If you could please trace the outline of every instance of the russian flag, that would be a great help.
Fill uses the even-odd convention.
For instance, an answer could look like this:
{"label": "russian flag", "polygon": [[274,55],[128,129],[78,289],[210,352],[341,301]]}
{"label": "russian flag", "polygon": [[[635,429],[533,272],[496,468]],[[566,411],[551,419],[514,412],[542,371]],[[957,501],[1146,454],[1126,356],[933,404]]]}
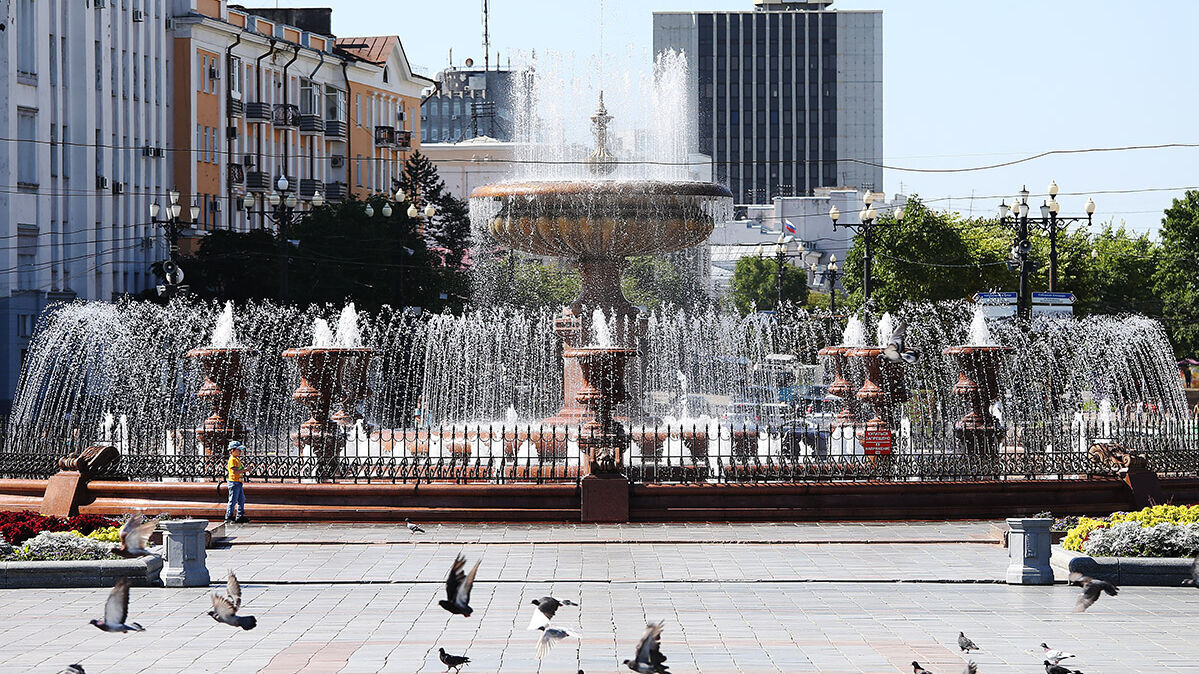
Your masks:
{"label": "russian flag", "polygon": [[791,221],[784,219],[784,226],[787,232],[794,234],[797,232],[796,228]]}

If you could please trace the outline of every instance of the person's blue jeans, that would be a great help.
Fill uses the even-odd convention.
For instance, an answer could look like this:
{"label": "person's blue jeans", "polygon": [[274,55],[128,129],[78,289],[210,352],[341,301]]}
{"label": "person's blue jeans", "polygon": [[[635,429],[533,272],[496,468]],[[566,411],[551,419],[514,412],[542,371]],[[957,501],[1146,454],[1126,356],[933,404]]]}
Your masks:
{"label": "person's blue jeans", "polygon": [[225,516],[226,521],[234,519],[235,505],[237,512],[237,517],[240,518],[244,517],[245,496],[242,482],[229,481],[228,484],[228,504]]}

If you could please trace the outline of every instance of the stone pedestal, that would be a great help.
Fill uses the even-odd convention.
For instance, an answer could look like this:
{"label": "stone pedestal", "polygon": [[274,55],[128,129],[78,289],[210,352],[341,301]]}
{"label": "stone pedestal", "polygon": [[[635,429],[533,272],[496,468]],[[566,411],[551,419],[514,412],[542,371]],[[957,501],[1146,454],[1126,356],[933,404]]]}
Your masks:
{"label": "stone pedestal", "polygon": [[172,587],[197,587],[209,585],[211,579],[206,564],[205,533],[208,521],[199,519],[167,520],[160,525],[166,532],[164,536],[166,565],[162,573],[162,579],[165,586]]}
{"label": "stone pedestal", "polygon": [[629,484],[626,476],[618,474],[592,474],[581,479],[581,521],[599,523],[625,523],[629,521]]}
{"label": "stone pedestal", "polygon": [[1049,585],[1054,583],[1054,575],[1050,564],[1052,519],[1016,518],[1007,518],[1010,529],[1008,545],[1010,563],[1006,573],[1007,584]]}
{"label": "stone pedestal", "polygon": [[43,515],[62,517],[70,517],[78,514],[78,507],[82,491],[86,488],[87,482],[79,471],[63,470],[50,477],[47,486],[39,512]]}

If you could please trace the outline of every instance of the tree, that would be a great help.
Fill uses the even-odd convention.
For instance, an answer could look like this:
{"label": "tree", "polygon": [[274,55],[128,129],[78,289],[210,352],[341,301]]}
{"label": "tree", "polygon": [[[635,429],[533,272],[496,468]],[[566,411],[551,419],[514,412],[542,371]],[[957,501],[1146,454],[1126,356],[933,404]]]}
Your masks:
{"label": "tree", "polygon": [[[766,257],[747,256],[739,259],[736,264],[731,282],[733,303],[742,314],[746,314],[755,309],[777,309],[779,267],[776,258]],[[784,264],[782,296],[784,302],[789,302],[795,305],[805,305],[808,299],[807,273],[802,269],[790,264]]]}
{"label": "tree", "polygon": [[622,278],[622,289],[626,297],[632,304],[653,308],[663,304],[691,309],[699,308],[708,302],[707,294],[695,274],[686,273],[691,268],[691,261],[685,258],[686,253],[677,253],[668,257],[644,256],[630,258]]}
{"label": "tree", "polygon": [[1065,237],[1064,245],[1059,245],[1061,265],[1066,274],[1065,282],[1059,274],[1059,286],[1076,294],[1075,315],[1136,313],[1157,317],[1162,315],[1162,304],[1149,280],[1154,278],[1157,268],[1158,246],[1145,234],[1137,236],[1127,231],[1123,225],[1117,227],[1109,222],[1097,235],[1089,236],[1080,231]]}
{"label": "tree", "polygon": [[[905,303],[967,298],[976,292],[1016,286],[1016,274],[1007,268],[1006,262],[1012,238],[1010,233],[992,220],[963,218],[960,214],[931,211],[915,196],[905,205],[903,219],[897,222],[891,214],[883,214],[877,221],[882,226],[875,228],[872,264],[872,300],[878,310],[893,310]],[[841,278],[848,295],[846,307],[859,307],[863,301],[864,238],[858,235],[848,253]]]}
{"label": "tree", "polygon": [[441,266],[437,273],[442,294],[446,295],[447,303],[456,308],[464,307],[469,297],[470,283],[467,266],[467,255],[472,243],[470,215],[467,203],[447,191],[435,165],[417,149],[406,161],[398,187],[403,189],[410,203],[423,212],[428,205],[434,205],[436,215],[423,221],[422,229],[428,246],[436,252]]}
{"label": "tree", "polygon": [[1165,210],[1159,235],[1161,241],[1154,290],[1161,300],[1167,329],[1179,356],[1192,355],[1199,352],[1199,191],[1189,190],[1181,198],[1173,200],[1171,207]]}
{"label": "tree", "polygon": [[279,293],[278,272],[279,246],[273,231],[257,229],[242,233],[225,230],[215,230],[203,238],[195,256],[182,262],[181,267],[185,273],[185,282],[189,284],[193,293],[206,298],[230,299],[239,302],[254,299],[277,298]]}

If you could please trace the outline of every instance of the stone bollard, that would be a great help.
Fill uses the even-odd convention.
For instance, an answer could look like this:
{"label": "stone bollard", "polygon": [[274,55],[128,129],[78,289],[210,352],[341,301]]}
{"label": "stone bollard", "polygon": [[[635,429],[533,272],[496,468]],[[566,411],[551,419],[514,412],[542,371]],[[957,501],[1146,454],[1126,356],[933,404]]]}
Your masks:
{"label": "stone bollard", "polygon": [[161,575],[164,585],[170,587],[190,587],[207,586],[210,582],[210,575],[206,565],[205,531],[208,524],[207,520],[189,519],[185,520],[167,520],[160,524],[164,528],[165,566]]}
{"label": "stone bollard", "polygon": [[1052,519],[1030,518],[1007,518],[1010,529],[1008,540],[1009,557],[1010,563],[1006,573],[1007,584],[1026,584],[1035,585],[1054,584],[1054,575],[1050,565],[1051,547],[1051,533]]}

